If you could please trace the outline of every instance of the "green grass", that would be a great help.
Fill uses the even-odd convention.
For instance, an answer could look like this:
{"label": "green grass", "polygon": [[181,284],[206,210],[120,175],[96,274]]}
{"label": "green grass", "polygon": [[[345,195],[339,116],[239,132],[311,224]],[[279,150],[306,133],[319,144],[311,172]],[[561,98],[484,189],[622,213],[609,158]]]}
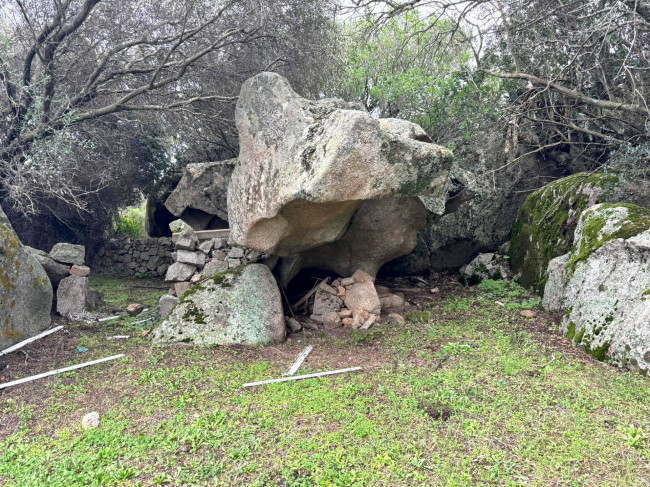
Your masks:
{"label": "green grass", "polygon": [[[151,347],[142,337],[122,343],[97,341],[96,356],[123,351],[126,359],[11,389],[0,398],[0,486],[208,485],[359,486],[439,485],[450,486],[500,485],[639,486],[650,483],[650,380],[597,362],[570,347],[568,341],[558,336],[552,322],[521,320],[518,312],[495,304],[497,298],[519,303],[528,296],[508,286],[496,289],[479,288],[460,290],[412,315],[405,326],[381,325],[368,334],[352,333],[346,338],[331,338],[317,334],[274,347],[244,348]],[[242,390],[241,383],[282,376],[301,348],[310,343],[316,346],[299,373],[361,365],[363,372]],[[102,414],[100,429],[82,431],[80,418],[93,409]],[[98,329],[83,332],[93,337],[106,331]],[[111,327],[111,333],[127,328],[126,323]]]}

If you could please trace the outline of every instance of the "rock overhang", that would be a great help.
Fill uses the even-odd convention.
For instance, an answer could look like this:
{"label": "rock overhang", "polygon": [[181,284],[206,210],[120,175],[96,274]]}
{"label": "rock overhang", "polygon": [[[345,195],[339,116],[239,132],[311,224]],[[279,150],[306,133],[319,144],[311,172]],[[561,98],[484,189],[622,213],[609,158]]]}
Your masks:
{"label": "rock overhang", "polygon": [[[415,245],[415,235],[426,223],[427,211],[443,215],[447,203],[453,157],[448,149],[432,144],[422,128],[408,121],[395,119],[374,119],[357,105],[330,99],[315,101],[306,100],[294,92],[285,78],[273,73],[263,73],[244,82],[236,110],[236,119],[240,137],[240,152],[228,191],[229,219],[233,241],[246,247],[315,265],[333,253],[343,253],[346,262],[328,266],[341,274],[353,273],[358,267],[373,275],[387,261],[410,252]],[[367,246],[354,245],[361,235],[376,242],[382,239],[382,232],[396,234],[407,235],[393,246],[384,239],[373,254]],[[370,226],[377,225],[375,236]]]}

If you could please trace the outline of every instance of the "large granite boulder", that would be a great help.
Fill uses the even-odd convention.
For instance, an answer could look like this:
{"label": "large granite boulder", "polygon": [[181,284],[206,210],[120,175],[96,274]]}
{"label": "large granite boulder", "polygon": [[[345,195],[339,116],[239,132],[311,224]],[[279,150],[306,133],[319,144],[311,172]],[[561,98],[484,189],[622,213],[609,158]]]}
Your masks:
{"label": "large granite boulder", "polygon": [[0,209],[0,350],[5,349],[15,343],[35,335],[47,327],[51,321],[51,312],[53,297],[52,287],[45,271],[33,255],[21,244],[4,212]]}
{"label": "large granite boulder", "polygon": [[524,286],[543,294],[546,281],[546,271],[550,260],[566,253],[572,248],[577,221],[584,210],[598,203],[613,202],[620,202],[634,203],[644,207],[650,207],[650,182],[642,179],[630,181],[615,173],[604,174],[598,173],[580,173],[553,182],[528,196],[514,225],[509,252],[510,265],[517,281]]}
{"label": "large granite boulder", "polygon": [[181,342],[207,346],[212,345],[242,344],[255,345],[281,341],[285,339],[286,329],[280,291],[274,277],[266,266],[259,264],[251,264],[231,271],[226,271],[196,285],[189,291],[185,293],[162,323],[151,332],[153,342],[159,344]]}
{"label": "large granite boulder", "polygon": [[549,312],[566,312],[562,320],[562,329],[571,340],[599,360],[608,359],[611,363],[629,368],[650,375],[650,210],[631,204],[599,204],[588,209],[581,214],[575,233],[575,241],[569,253],[551,260],[544,294],[543,305]]}
{"label": "large granite boulder", "polygon": [[196,163],[189,164],[185,167],[183,177],[165,202],[165,206],[172,214],[181,219],[196,230],[224,228],[228,228],[228,218],[227,191],[233,169],[236,163],[236,158],[227,161]]}
{"label": "large granite boulder", "polygon": [[393,119],[375,120],[358,105],[331,99],[312,101],[302,98],[293,91],[285,78],[273,73],[261,73],[243,84],[236,110],[236,119],[240,140],[240,153],[228,191],[228,206],[232,240],[239,245],[290,259],[290,273],[283,276],[284,283],[303,266],[329,267],[342,275],[348,275],[360,268],[373,275],[387,261],[413,250],[416,232],[425,225],[427,210],[443,215],[448,197],[449,176],[452,160],[451,151],[431,143],[421,127],[406,121]]}
{"label": "large granite boulder", "polygon": [[[473,135],[471,143],[461,139],[449,142],[456,147],[450,195],[444,216],[430,215],[426,226],[418,233],[416,246],[412,253],[387,263],[384,269],[387,273],[404,275],[426,273],[432,270],[455,270],[471,261],[479,252],[493,252],[506,240],[510,239],[513,224],[528,193],[540,188],[540,183],[567,173],[567,167],[558,168],[546,158],[539,154],[528,154],[529,148],[522,146],[516,154],[511,154],[506,148],[505,140],[493,131],[480,131]],[[513,157],[517,157],[516,163],[512,163]]]}

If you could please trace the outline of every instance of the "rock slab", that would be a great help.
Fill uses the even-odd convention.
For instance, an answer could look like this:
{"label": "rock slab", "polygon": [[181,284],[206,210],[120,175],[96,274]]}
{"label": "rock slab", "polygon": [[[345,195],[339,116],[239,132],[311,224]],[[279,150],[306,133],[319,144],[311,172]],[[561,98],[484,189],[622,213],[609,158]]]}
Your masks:
{"label": "rock slab", "polygon": [[90,288],[88,278],[72,275],[60,281],[57,291],[57,304],[56,306],[57,312],[63,316],[70,316],[70,314],[80,313],[84,311],[90,311],[95,309],[101,305],[102,301],[102,297],[100,293]]}
{"label": "rock slab", "polygon": [[49,257],[58,262],[68,264],[84,265],[85,259],[85,247],[82,245],[76,245],[68,243],[58,243],[53,246],[49,254]]}
{"label": "rock slab", "polygon": [[231,175],[236,163],[236,158],[227,161],[196,163],[189,164],[185,167],[183,177],[165,202],[166,208],[173,214],[187,223],[196,230],[202,230],[208,228],[227,228],[228,215],[227,198],[227,190]]}
{"label": "rock slab", "polygon": [[191,291],[182,297],[165,320],[151,332],[152,341],[159,344],[181,342],[207,346],[212,345],[242,344],[255,345],[283,341],[286,334],[286,328],[280,292],[274,277],[266,266],[259,264],[251,264],[231,271],[224,272],[194,286]]}

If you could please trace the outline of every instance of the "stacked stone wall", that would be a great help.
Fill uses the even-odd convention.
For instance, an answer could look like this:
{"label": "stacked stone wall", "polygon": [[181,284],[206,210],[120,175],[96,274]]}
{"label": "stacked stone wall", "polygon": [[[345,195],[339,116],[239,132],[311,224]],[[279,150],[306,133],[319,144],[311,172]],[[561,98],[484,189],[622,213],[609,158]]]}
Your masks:
{"label": "stacked stone wall", "polygon": [[171,238],[163,237],[159,238],[144,238],[140,239],[122,238],[111,238],[91,256],[93,267],[99,274],[108,274],[120,276],[132,276],[137,275],[149,277],[155,277],[164,276],[168,268],[173,262],[172,255],[173,245]]}

